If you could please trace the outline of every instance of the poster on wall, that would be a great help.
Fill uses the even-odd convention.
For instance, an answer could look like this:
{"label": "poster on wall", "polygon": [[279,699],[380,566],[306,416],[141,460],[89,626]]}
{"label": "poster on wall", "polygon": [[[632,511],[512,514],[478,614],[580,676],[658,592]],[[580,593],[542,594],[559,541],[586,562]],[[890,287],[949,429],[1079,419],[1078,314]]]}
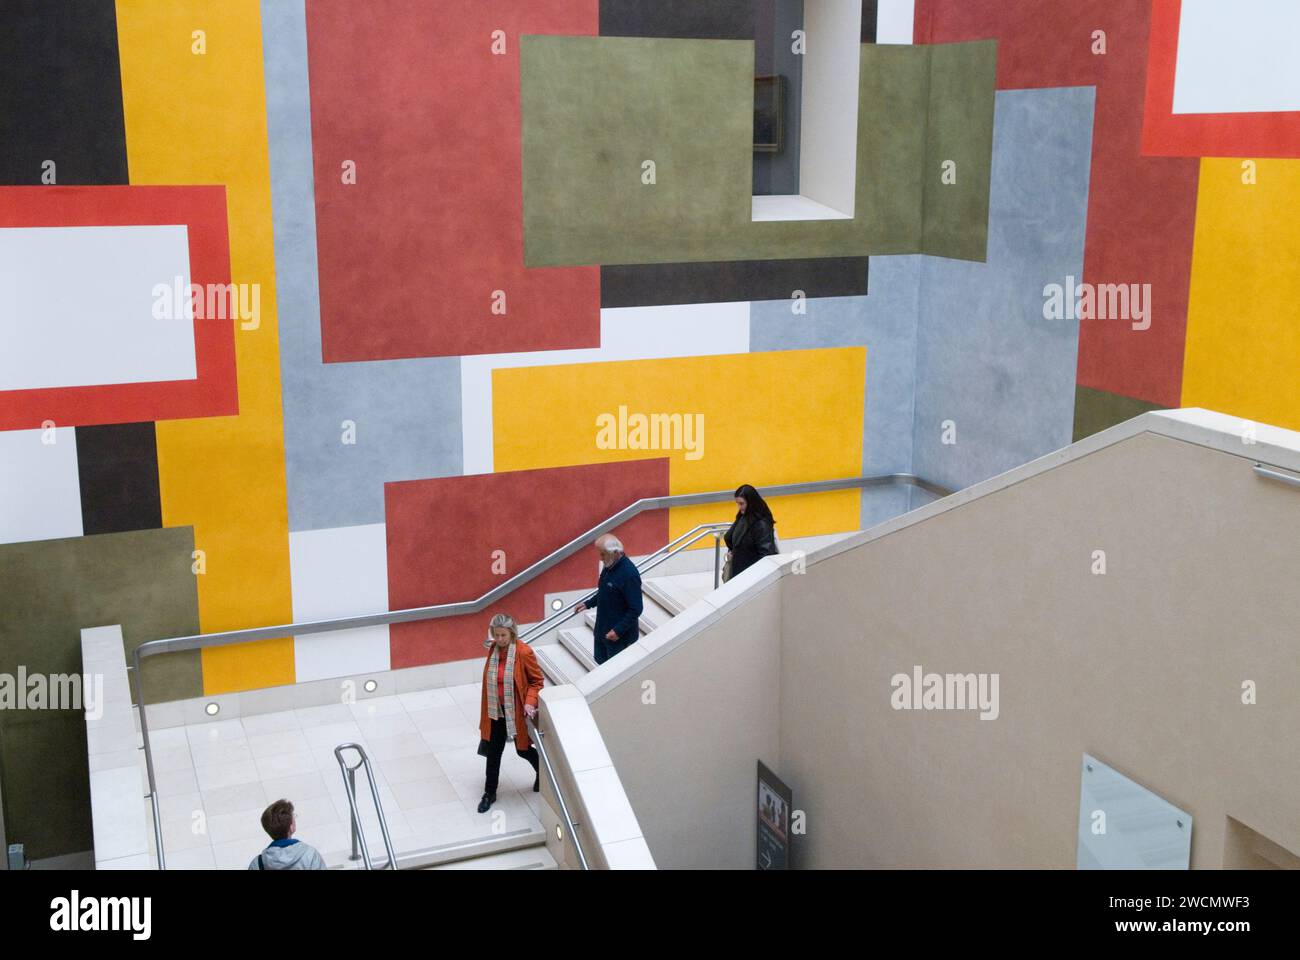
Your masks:
{"label": "poster on wall", "polygon": [[758,761],[756,797],[757,803],[757,827],[756,868],[760,870],[780,870],[789,868],[790,850],[792,795],[790,788],[775,775],[762,761]]}

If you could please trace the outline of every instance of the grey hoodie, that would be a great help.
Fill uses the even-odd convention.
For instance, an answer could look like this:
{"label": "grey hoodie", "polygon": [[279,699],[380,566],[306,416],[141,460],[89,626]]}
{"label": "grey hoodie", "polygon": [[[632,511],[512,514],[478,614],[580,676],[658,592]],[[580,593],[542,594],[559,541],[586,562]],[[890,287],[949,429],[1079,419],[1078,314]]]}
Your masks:
{"label": "grey hoodie", "polygon": [[292,844],[280,846],[273,844],[269,846],[261,853],[260,858],[264,863],[264,867],[259,867],[259,857],[254,857],[249,866],[250,870],[264,869],[269,870],[311,870],[326,869],[326,865],[318,851],[308,844],[295,840]]}

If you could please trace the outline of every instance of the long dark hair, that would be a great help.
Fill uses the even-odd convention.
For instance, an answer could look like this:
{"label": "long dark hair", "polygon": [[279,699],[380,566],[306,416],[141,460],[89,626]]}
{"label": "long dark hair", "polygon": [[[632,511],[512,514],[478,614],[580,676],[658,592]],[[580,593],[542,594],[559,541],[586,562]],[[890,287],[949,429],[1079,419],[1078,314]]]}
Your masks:
{"label": "long dark hair", "polygon": [[743,515],[738,509],[736,517],[737,521],[742,515],[748,516],[751,521],[755,519],[765,519],[774,527],[776,522],[769,507],[756,488],[748,484],[743,484],[736,489],[734,497],[743,497],[746,501],[746,508]]}

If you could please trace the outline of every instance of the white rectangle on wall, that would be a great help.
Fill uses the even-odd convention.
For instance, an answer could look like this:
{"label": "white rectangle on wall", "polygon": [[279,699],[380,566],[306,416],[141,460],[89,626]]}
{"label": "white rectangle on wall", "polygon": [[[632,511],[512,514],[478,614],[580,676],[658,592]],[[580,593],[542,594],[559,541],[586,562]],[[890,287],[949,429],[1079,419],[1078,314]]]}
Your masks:
{"label": "white rectangle on wall", "polygon": [[800,195],[851,218],[855,207],[861,15],[861,0],[806,0],[804,9],[807,46],[803,67],[800,130]]}
{"label": "white rectangle on wall", "polygon": [[[194,328],[188,300],[190,277],[187,227],[183,225],[136,225],[132,226],[0,228],[0,390],[12,390],[196,379]],[[154,317],[159,284],[175,290],[178,280],[184,294],[168,320]]]}
{"label": "white rectangle on wall", "polygon": [[877,19],[876,40],[877,44],[912,44],[914,32],[914,16],[915,0],[879,0],[877,8]]}
{"label": "white rectangle on wall", "polygon": [[0,543],[9,543],[75,537],[83,534],[76,441],[73,427],[39,430],[0,431]]}
{"label": "white rectangle on wall", "polygon": [[1300,4],[1295,0],[1183,0],[1177,51],[1173,109],[1174,114],[1283,112],[1300,110]]}
{"label": "white rectangle on wall", "polygon": [[[375,613],[389,609],[385,523],[289,533],[293,613],[295,622],[322,620]],[[370,672],[382,672],[390,669],[389,627],[379,626],[295,636],[295,678],[298,683]]]}

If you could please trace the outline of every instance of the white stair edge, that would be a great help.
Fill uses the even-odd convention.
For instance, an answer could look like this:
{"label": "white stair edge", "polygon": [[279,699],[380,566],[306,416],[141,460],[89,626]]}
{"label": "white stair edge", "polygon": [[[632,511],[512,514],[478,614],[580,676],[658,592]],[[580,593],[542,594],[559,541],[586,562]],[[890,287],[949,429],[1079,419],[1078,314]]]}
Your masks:
{"label": "white stair edge", "polygon": [[535,845],[526,847],[522,846],[514,849],[472,858],[463,859],[426,868],[432,870],[533,870],[558,869],[558,865],[546,846],[544,838],[539,837]]}
{"label": "white stair edge", "polygon": [[594,659],[594,635],[588,630],[584,628],[566,628],[556,632],[559,643],[589,672],[599,666]]}
{"label": "white stair edge", "polygon": [[690,606],[697,602],[696,598],[683,590],[663,581],[650,580],[643,583],[643,593],[648,594],[654,602],[663,608],[673,616],[679,615]]}
{"label": "white stair edge", "polygon": [[583,668],[582,663],[577,659],[560,643],[551,643],[533,648],[545,674],[552,682],[558,685],[570,684],[590,672]]}
{"label": "white stair edge", "polygon": [[[427,869],[442,865],[545,844],[546,830],[529,828],[485,837],[455,841],[430,847],[397,852],[398,870]],[[350,850],[332,853],[326,860],[336,870],[363,869],[361,862],[349,860]],[[371,839],[371,834],[367,834],[373,864],[383,864],[388,859],[380,839],[378,850]],[[374,835],[378,840],[378,831],[371,831]]]}

